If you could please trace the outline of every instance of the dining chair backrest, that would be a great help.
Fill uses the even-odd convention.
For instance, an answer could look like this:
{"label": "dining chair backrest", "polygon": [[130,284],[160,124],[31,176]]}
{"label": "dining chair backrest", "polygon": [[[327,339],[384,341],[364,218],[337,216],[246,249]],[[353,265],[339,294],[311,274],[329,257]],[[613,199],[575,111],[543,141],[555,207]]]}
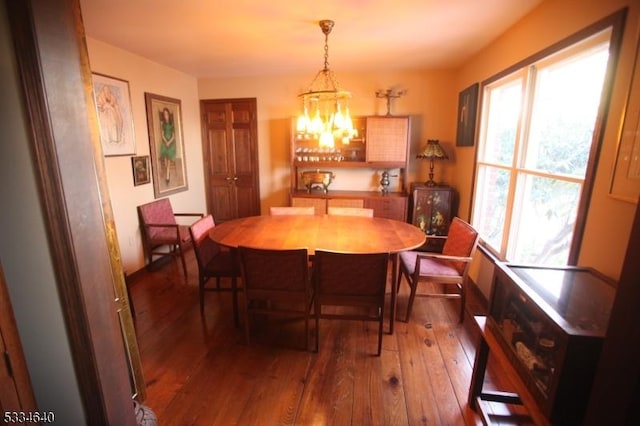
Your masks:
{"label": "dining chair backrest", "polygon": [[308,262],[308,253],[306,248],[279,250],[251,248],[240,246],[238,250],[245,288],[250,292],[274,291],[274,297],[286,296],[286,292],[296,293],[305,291],[309,287]]}
{"label": "dining chair backrest", "polygon": [[275,215],[315,215],[315,208],[312,206],[294,206],[290,207],[289,206],[285,207],[270,207],[270,215],[274,216]]}
{"label": "dining chair backrest", "polygon": [[[169,225],[176,225],[177,223],[170,200],[167,198],[163,198],[138,206],[138,210],[143,227],[150,224]],[[144,228],[148,237],[152,239],[167,233],[167,228],[165,228],[154,226],[147,226]]]}
{"label": "dining chair backrest", "polygon": [[[449,228],[447,238],[443,247],[442,255],[453,256],[470,257],[477,243],[479,236],[478,232],[469,224],[457,217],[454,217]],[[468,262],[453,262],[453,265],[458,272],[462,274],[469,264]]]}
{"label": "dining chair backrest", "polygon": [[239,246],[238,251],[241,273],[246,301],[245,305],[245,333],[248,344],[250,339],[250,330],[249,317],[254,314],[297,316],[305,319],[305,349],[308,349],[309,324],[311,305],[313,294],[309,275],[308,252],[306,248],[294,249],[264,249]]}
{"label": "dining chair backrest", "polygon": [[370,217],[374,217],[374,210],[369,208],[347,207],[339,207],[329,206],[327,211],[329,215],[353,216]]}
{"label": "dining chair backrest", "polygon": [[[315,311],[316,321],[316,350],[319,342],[319,319],[346,319],[378,321],[378,356],[381,351],[382,334],[389,253],[352,254],[335,252],[323,250],[316,250],[314,260]],[[343,307],[366,307],[370,309],[365,312],[353,311],[323,311],[322,306]]]}
{"label": "dining chair backrest", "polygon": [[191,225],[189,229],[194,247],[197,262],[200,267],[205,267],[220,251],[220,246],[209,237],[209,233],[215,226],[215,222],[213,216],[209,214]]}
{"label": "dining chair backrest", "polygon": [[[213,216],[209,214],[198,220],[189,227],[189,231],[191,238],[198,267],[200,308],[204,313],[205,291],[230,291],[232,295],[234,317],[236,324],[239,324],[239,320],[237,296],[237,279],[240,275],[239,267],[237,261],[235,251],[220,247],[216,242],[212,240],[209,234],[215,226],[215,222]],[[221,285],[221,278],[230,278],[230,286],[226,287]],[[215,278],[215,286],[207,286],[208,281],[212,278]]]}
{"label": "dining chair backrest", "polygon": [[356,302],[361,298],[368,298],[375,296],[384,295],[387,277],[389,253],[361,254],[342,253],[323,250],[315,250],[314,267],[316,291],[321,298],[332,296],[346,299],[351,298]]}

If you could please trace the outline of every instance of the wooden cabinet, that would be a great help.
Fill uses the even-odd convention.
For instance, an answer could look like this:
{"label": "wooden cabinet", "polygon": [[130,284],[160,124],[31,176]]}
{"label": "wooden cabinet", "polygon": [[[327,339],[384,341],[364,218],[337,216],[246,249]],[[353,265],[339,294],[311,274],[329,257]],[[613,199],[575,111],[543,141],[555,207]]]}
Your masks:
{"label": "wooden cabinet", "polygon": [[[614,283],[593,269],[576,267],[550,267],[497,263],[495,272],[487,325],[527,389],[532,395],[536,404],[552,424],[581,424],[588,400],[595,371],[597,366],[615,295]],[[474,367],[474,378],[478,369],[484,365]],[[479,393],[477,388],[470,393]]]}
{"label": "wooden cabinet", "polygon": [[[354,125],[358,131],[358,135],[346,144],[336,138],[335,148],[319,148],[317,140],[295,132],[295,121],[292,121],[291,166],[291,204],[295,206],[306,206],[313,205],[316,209],[316,214],[325,214],[328,206],[355,207],[365,207],[374,209],[374,216],[406,221],[408,205],[408,197],[406,191],[406,177],[408,166],[408,158],[410,127],[409,116],[368,116],[353,118]],[[397,190],[384,194],[380,191],[368,191],[363,188],[351,188],[347,191],[328,188],[327,192],[305,187],[302,177],[303,172],[344,170],[349,169],[370,169],[376,173],[387,170],[398,169],[394,176],[398,178]]]}
{"label": "wooden cabinet", "polygon": [[451,221],[456,214],[456,193],[454,189],[450,187],[433,186],[429,187],[421,183],[412,183],[410,193],[410,214],[409,221],[424,231],[427,236],[426,243],[419,249],[424,251],[441,252],[446,238]]}
{"label": "wooden cabinet", "polygon": [[366,119],[366,161],[371,164],[390,165],[396,164],[397,165],[406,163],[408,154],[407,149],[409,137],[409,117],[378,116],[373,116]]}
{"label": "wooden cabinet", "polygon": [[366,191],[338,191],[325,194],[315,194],[299,193],[291,197],[291,205],[304,207],[309,206],[314,206],[317,215],[326,214],[328,207],[359,207],[370,208],[374,210],[374,217],[380,217],[402,221],[406,221],[407,207],[407,198],[404,194],[398,193],[390,193],[385,195],[374,192]]}
{"label": "wooden cabinet", "polygon": [[364,205],[366,208],[370,208],[374,210],[374,216],[402,221],[406,223],[407,217],[407,213],[408,201],[406,196],[381,195],[371,196],[364,200]]}
{"label": "wooden cabinet", "polygon": [[256,99],[234,99],[230,100],[201,100],[204,164],[207,207],[217,223],[232,219],[260,214],[259,177],[258,172]]}

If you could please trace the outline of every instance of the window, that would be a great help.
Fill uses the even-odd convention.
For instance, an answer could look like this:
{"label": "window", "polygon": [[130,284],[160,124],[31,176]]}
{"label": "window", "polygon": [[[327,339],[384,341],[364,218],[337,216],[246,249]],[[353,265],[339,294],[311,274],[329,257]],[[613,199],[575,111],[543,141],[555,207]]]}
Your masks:
{"label": "window", "polygon": [[565,265],[569,262],[576,222],[581,213],[579,208],[594,142],[599,140],[598,134],[594,136],[608,64],[612,32],[610,28],[570,46],[539,59],[483,86],[483,91],[473,203],[472,221],[484,241],[503,258],[513,262],[558,265]]}

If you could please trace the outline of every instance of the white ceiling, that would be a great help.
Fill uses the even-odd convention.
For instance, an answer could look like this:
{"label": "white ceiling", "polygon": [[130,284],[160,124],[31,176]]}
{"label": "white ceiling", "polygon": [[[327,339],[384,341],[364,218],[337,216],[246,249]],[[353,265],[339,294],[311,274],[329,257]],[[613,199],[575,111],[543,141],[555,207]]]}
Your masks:
{"label": "white ceiling", "polygon": [[337,73],[344,71],[407,69],[443,69],[457,67],[538,5],[541,0],[206,0],[80,0],[86,35],[199,78],[241,75],[258,75],[314,72],[322,69],[324,36],[317,23],[320,19],[330,19],[336,22],[329,38],[329,67]]}

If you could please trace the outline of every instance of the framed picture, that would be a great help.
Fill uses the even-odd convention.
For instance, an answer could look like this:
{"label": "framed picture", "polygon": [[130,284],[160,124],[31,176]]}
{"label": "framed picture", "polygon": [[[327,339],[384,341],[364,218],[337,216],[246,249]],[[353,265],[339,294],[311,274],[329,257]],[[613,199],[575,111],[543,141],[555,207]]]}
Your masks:
{"label": "framed picture", "polygon": [[479,83],[476,83],[459,93],[459,97],[456,146],[473,146],[474,142],[478,99]]}
{"label": "framed picture", "polygon": [[627,95],[627,102],[623,117],[622,129],[619,137],[618,150],[611,179],[610,194],[613,198],[632,203],[638,203],[640,195],[640,58],[640,39],[636,47],[636,60],[630,89]]}
{"label": "framed picture", "polygon": [[119,156],[135,154],[135,145],[133,121],[129,85],[128,81],[95,73],[92,76],[95,101],[100,131],[101,144],[104,156]]}
{"label": "framed picture", "polygon": [[183,191],[188,189],[185,154],[182,133],[181,101],[179,100],[149,93],[145,93],[145,98],[153,177],[154,194],[156,198]]}
{"label": "framed picture", "polygon": [[150,183],[151,179],[151,172],[150,167],[149,156],[135,156],[131,158],[134,186]]}

